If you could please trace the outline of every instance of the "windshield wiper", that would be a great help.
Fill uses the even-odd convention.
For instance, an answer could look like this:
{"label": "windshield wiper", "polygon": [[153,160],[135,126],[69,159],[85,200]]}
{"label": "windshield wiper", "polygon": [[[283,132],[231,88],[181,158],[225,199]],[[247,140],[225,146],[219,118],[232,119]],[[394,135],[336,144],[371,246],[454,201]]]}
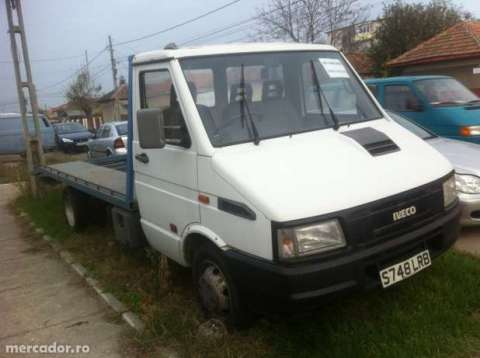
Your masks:
{"label": "windshield wiper", "polygon": [[333,129],[337,131],[339,131],[338,130],[340,126],[338,119],[334,113],[330,105],[329,104],[327,99],[320,85],[317,72],[315,66],[314,60],[310,61],[315,84],[317,91],[320,109],[321,112],[323,117],[325,118],[325,115],[323,111],[322,97],[324,99],[330,114],[331,118],[334,123]]}
{"label": "windshield wiper", "polygon": [[247,116],[250,124],[254,139],[254,144],[257,145],[260,143],[260,137],[256,126],[249,108],[248,101],[246,97],[245,78],[244,68],[244,64],[241,64],[241,81],[240,85],[241,91],[241,96],[240,105],[242,128],[245,122],[245,108],[246,110]]}
{"label": "windshield wiper", "polygon": [[480,102],[480,99],[473,99],[475,100],[468,101],[467,104],[471,104],[478,103]]}

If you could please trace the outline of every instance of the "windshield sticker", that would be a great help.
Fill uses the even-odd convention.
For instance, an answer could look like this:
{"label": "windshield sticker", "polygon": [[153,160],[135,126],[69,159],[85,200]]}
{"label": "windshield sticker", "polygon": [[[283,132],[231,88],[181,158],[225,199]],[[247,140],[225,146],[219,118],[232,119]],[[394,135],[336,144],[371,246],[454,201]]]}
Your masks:
{"label": "windshield sticker", "polygon": [[340,61],[341,60],[335,59],[319,58],[319,62],[320,62],[330,78],[349,78],[349,74],[344,66]]}

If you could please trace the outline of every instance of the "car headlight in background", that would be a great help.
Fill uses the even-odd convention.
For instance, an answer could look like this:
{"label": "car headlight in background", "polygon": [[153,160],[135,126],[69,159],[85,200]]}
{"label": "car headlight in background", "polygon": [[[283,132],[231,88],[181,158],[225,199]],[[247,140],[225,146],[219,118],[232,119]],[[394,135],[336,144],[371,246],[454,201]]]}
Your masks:
{"label": "car headlight in background", "polygon": [[339,248],[346,246],[346,243],[342,228],[338,220],[334,219],[322,223],[302,226],[292,228],[278,229],[277,234],[278,246],[278,250],[280,258],[286,259],[300,256],[304,256],[327,251]]}
{"label": "car headlight in background", "polygon": [[476,194],[480,193],[480,178],[476,176],[472,175],[460,174],[456,174],[455,177],[457,190],[463,193],[470,194]]}
{"label": "car headlight in background", "polygon": [[451,176],[450,178],[446,180],[443,184],[444,207],[447,207],[451,205],[457,198],[457,192],[456,187],[455,176]]}
{"label": "car headlight in background", "polygon": [[479,136],[480,134],[480,126],[466,126],[460,128],[460,133],[461,135],[466,137],[473,136]]}
{"label": "car headlight in background", "polygon": [[73,143],[74,141],[70,139],[66,138],[61,138],[61,141],[65,143]]}

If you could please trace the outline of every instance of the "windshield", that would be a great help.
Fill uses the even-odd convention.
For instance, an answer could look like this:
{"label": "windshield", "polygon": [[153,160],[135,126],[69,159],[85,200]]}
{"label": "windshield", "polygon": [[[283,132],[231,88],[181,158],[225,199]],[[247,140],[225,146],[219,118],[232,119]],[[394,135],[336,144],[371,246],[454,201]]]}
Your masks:
{"label": "windshield", "polygon": [[127,135],[128,131],[127,123],[123,123],[121,124],[117,124],[116,126],[117,132],[119,136]]}
{"label": "windshield", "polygon": [[338,52],[330,51],[311,51],[307,52],[293,52],[242,54],[183,59],[180,62],[198,110],[212,145],[218,147],[255,140],[258,131],[258,139],[270,138],[333,127],[336,119],[340,125],[381,118],[381,114],[353,73]]}
{"label": "windshield", "polygon": [[71,123],[56,124],[55,127],[58,133],[63,134],[77,132],[83,132],[88,130],[80,124],[78,123],[73,122]]}
{"label": "windshield", "polygon": [[419,126],[413,123],[413,122],[406,118],[396,113],[390,111],[386,111],[392,119],[399,124],[408,130],[422,139],[426,140],[429,139],[437,137],[432,133],[431,133]]}
{"label": "windshield", "polygon": [[435,106],[446,105],[463,105],[472,102],[480,101],[480,99],[462,84],[453,78],[435,78],[433,79],[429,79],[414,81],[417,87],[430,103]]}

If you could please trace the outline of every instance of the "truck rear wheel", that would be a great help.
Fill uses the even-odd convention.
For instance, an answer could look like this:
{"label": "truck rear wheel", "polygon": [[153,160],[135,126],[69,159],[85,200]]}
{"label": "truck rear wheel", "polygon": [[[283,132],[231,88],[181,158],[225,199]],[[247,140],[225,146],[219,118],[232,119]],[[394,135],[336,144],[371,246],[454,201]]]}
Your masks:
{"label": "truck rear wheel", "polygon": [[239,328],[246,328],[251,322],[251,314],[245,309],[241,303],[237,288],[228,270],[228,267],[220,251],[212,245],[207,245],[197,248],[193,260],[193,279],[199,301],[202,308],[208,318],[217,318],[223,320],[227,325]]}
{"label": "truck rear wheel", "polygon": [[66,187],[63,194],[64,206],[64,211],[67,224],[75,231],[80,231],[86,226],[87,204],[87,197],[82,193],[70,187]]}

